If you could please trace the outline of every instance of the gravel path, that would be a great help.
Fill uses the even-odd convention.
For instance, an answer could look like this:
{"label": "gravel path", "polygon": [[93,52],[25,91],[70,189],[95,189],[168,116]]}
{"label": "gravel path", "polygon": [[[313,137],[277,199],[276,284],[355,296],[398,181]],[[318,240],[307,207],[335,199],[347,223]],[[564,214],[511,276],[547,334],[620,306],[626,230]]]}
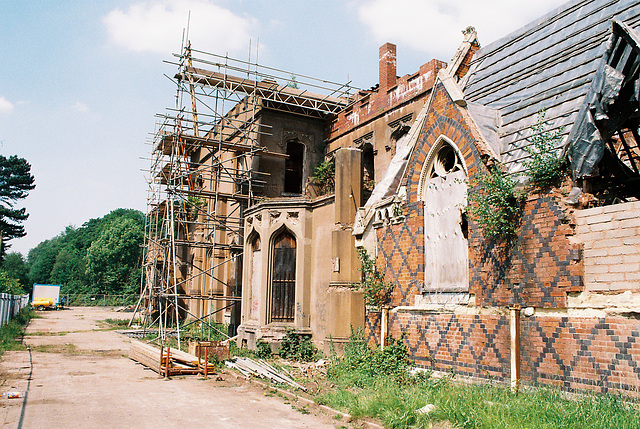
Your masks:
{"label": "gravel path", "polygon": [[344,424],[316,411],[306,414],[296,410],[282,398],[266,395],[262,388],[239,380],[228,374],[222,374],[223,380],[203,380],[196,376],[176,377],[168,381],[158,378],[157,374],[127,358],[129,341],[127,337],[105,329],[97,322],[109,318],[128,318],[129,314],[116,312],[109,308],[74,307],[61,311],[41,311],[42,318],[32,320],[24,340],[32,349],[33,372],[29,382],[30,365],[28,351],[5,352],[0,363],[0,392],[15,390],[27,393],[26,398],[0,399],[0,417],[5,428],[18,428],[22,419],[22,428],[156,428],[160,427],[229,428],[334,428]]}

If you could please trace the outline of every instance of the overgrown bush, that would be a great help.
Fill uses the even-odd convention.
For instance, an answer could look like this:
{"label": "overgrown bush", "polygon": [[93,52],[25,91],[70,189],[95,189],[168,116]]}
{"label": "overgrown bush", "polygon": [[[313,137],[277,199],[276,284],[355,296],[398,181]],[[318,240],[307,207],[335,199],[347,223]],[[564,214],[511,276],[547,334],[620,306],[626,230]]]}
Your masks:
{"label": "overgrown bush", "polygon": [[467,210],[471,219],[477,223],[485,238],[499,242],[511,243],[517,239],[517,232],[521,221],[523,206],[526,194],[516,188],[518,182],[506,172],[497,167],[492,167],[488,173],[480,175],[476,184],[478,190],[469,193]]}
{"label": "overgrown bush", "polygon": [[355,285],[363,290],[364,294],[365,303],[370,306],[379,309],[383,306],[388,304],[390,300],[392,291],[394,286],[393,283],[384,281],[384,273],[379,270],[374,261],[369,255],[366,249],[358,247],[357,251],[361,264],[361,270],[363,274],[363,280]]}
{"label": "overgrown bush", "polygon": [[364,387],[373,383],[380,377],[393,379],[394,381],[405,382],[409,380],[408,368],[410,363],[408,349],[402,339],[394,339],[390,337],[387,340],[388,344],[383,351],[377,348],[372,349],[368,346],[361,327],[355,331],[353,327],[349,340],[345,347],[344,356],[336,360],[327,374],[333,379],[359,387]]}
{"label": "overgrown bush", "polygon": [[27,306],[19,311],[17,315],[7,323],[0,328],[0,355],[5,351],[19,349],[23,347],[20,341],[25,328],[33,316],[33,312],[30,306]]}
{"label": "overgrown bush", "polygon": [[256,347],[255,356],[260,359],[266,359],[270,357],[271,357],[272,353],[271,347],[270,347],[269,343],[259,339],[256,344]]}
{"label": "overgrown bush", "polygon": [[319,353],[317,349],[311,341],[311,335],[296,333],[293,329],[289,328],[281,341],[279,353],[281,358],[299,361],[311,361],[316,359]]}
{"label": "overgrown bush", "polygon": [[538,112],[538,117],[536,125],[532,126],[531,145],[522,148],[530,155],[528,159],[523,160],[523,165],[527,172],[531,184],[536,187],[545,190],[558,185],[567,173],[567,163],[556,148],[559,144],[562,138],[563,129],[561,128],[554,131],[546,131],[544,122],[545,114],[545,110]]}
{"label": "overgrown bush", "polygon": [[321,162],[317,165],[314,172],[313,177],[317,181],[322,193],[328,194],[334,191],[335,185],[335,164],[334,160],[329,160]]}

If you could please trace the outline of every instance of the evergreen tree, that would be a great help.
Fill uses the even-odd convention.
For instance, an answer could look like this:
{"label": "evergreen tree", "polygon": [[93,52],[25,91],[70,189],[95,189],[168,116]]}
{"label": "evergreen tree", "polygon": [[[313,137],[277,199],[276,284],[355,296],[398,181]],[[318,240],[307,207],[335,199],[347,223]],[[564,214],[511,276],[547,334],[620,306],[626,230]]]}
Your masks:
{"label": "evergreen tree", "polygon": [[34,176],[30,173],[31,165],[24,159],[13,155],[8,158],[0,155],[0,260],[4,259],[5,252],[10,247],[7,243],[10,239],[22,237],[27,234],[22,224],[28,217],[25,208],[16,209],[14,206],[18,200],[25,198],[30,190],[34,189]]}

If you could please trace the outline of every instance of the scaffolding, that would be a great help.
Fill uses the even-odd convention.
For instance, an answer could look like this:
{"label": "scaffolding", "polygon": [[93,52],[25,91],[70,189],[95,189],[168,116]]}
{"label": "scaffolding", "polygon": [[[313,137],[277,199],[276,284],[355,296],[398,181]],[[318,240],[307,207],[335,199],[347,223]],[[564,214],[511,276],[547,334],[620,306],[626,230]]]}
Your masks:
{"label": "scaffolding", "polygon": [[163,344],[169,335],[176,335],[180,346],[182,330],[195,324],[200,328],[200,339],[210,339],[222,312],[234,316],[240,305],[243,240],[243,213],[263,192],[267,172],[260,172],[255,168],[257,156],[287,158],[286,154],[268,150],[262,143],[263,137],[270,134],[270,127],[260,121],[262,111],[266,109],[326,119],[345,109],[358,89],[346,84],[339,84],[260,65],[256,62],[245,61],[196,50],[188,42],[170,63],[179,69],[171,79],[176,86],[175,106],[158,116],[157,127],[151,138],[152,152],[148,174],[148,201],[141,294],[132,318],[144,332],[155,333]]}

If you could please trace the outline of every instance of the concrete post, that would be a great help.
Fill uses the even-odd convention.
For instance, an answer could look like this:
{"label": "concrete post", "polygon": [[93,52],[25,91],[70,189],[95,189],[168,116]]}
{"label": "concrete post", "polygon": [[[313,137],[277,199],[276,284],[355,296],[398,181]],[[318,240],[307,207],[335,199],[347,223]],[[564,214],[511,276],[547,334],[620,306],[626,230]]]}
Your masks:
{"label": "concrete post", "polygon": [[517,304],[509,308],[510,314],[510,337],[511,351],[510,355],[511,365],[511,390],[515,392],[518,391],[520,384],[520,305]]}

